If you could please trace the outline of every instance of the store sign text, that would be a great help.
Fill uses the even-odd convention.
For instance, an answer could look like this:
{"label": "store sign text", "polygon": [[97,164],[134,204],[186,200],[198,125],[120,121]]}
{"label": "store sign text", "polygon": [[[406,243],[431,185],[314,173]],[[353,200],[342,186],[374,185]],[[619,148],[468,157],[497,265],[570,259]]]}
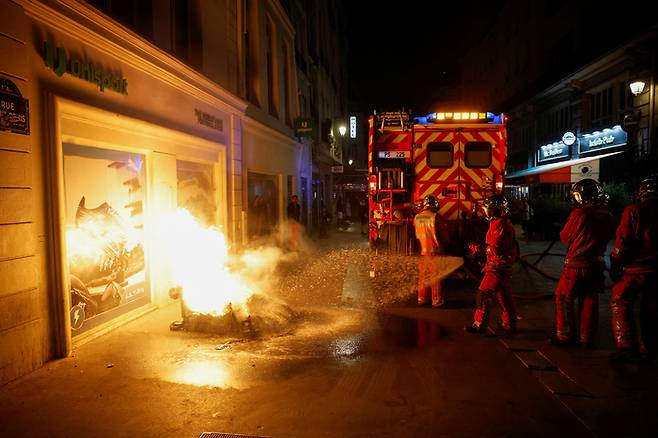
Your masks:
{"label": "store sign text", "polygon": [[107,89],[126,95],[128,94],[128,83],[126,79],[103,70],[90,62],[86,62],[76,58],[70,58],[64,48],[55,47],[50,41],[44,42],[43,55],[46,66],[54,71],[59,78],[65,73],[94,84],[98,87],[101,92]]}
{"label": "store sign text", "polygon": [[569,148],[563,141],[553,143],[541,146],[538,151],[538,162],[559,158],[569,157]]}
{"label": "store sign text", "polygon": [[221,132],[223,131],[223,120],[212,115],[204,112],[198,109],[194,109],[197,119],[198,123],[202,125],[206,126]]}
{"label": "store sign text", "polygon": [[625,145],[627,142],[627,133],[618,125],[611,128],[606,128],[601,131],[596,131],[590,134],[584,134],[581,139],[580,143],[579,152],[584,153],[621,146]]}

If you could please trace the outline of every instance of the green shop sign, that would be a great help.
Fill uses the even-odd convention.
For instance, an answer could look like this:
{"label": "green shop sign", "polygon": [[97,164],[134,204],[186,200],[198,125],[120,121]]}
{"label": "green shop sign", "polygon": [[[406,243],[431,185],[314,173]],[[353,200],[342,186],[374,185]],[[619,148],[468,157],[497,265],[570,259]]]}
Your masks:
{"label": "green shop sign", "polygon": [[304,118],[298,118],[294,120],[295,130],[295,135],[298,137],[313,137],[314,127],[313,120]]}
{"label": "green shop sign", "polygon": [[65,48],[55,47],[50,41],[44,42],[43,54],[46,66],[54,71],[59,78],[65,73],[94,84],[98,87],[101,92],[107,89],[126,95],[128,94],[128,84],[127,79],[102,70],[90,62],[86,62],[76,58],[69,58]]}

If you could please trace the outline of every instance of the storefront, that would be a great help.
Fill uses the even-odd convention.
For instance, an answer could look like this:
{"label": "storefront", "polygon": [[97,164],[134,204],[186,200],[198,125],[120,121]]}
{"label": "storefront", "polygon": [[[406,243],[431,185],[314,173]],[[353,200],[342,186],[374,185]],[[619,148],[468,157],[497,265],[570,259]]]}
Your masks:
{"label": "storefront", "polygon": [[[538,189],[540,185],[544,186],[541,193],[563,197],[573,183],[586,178],[604,181],[617,176],[615,171],[623,167],[624,162],[620,160],[627,144],[627,134],[618,124],[604,129],[576,135],[572,132],[565,132],[561,139],[539,146],[536,150],[536,166],[506,175],[508,193],[515,198],[527,197],[533,188]],[[614,160],[615,165],[609,165]]]}
{"label": "storefront", "polygon": [[[243,132],[245,172],[241,182],[246,189],[243,193],[243,203],[248,206],[247,221],[247,236],[249,240],[266,238],[282,241],[286,227],[281,226],[286,219],[285,212],[291,196],[295,194],[299,197],[308,196],[306,186],[310,173],[310,160],[309,145],[299,141],[292,136],[292,128],[289,136],[254,120],[246,119]],[[307,201],[301,198],[300,205]]]}
{"label": "storefront", "polygon": [[200,224],[224,226],[226,222],[226,147],[221,144],[72,101],[53,96],[52,117],[56,131],[53,147],[52,185],[59,188],[52,204],[62,219],[59,227],[62,259],[61,286],[70,293],[70,329],[74,341],[85,334],[147,310],[149,306],[163,304],[167,299],[166,293],[173,284],[167,282],[167,273],[158,262],[157,250],[158,240],[167,238],[156,234],[155,227],[159,219],[177,208],[186,208]]}
{"label": "storefront", "polygon": [[202,225],[219,227],[234,244],[242,239],[242,125],[247,104],[169,55],[82,3],[62,7],[27,1],[13,4],[6,12],[11,39],[0,38],[10,63],[0,78],[21,93],[21,110],[27,119],[22,133],[0,131],[1,172],[14,178],[4,183],[17,186],[5,206],[19,212],[0,221],[0,264],[2,307],[0,311],[0,342],[2,349],[0,384],[15,378],[54,358],[67,356],[75,346],[168,302],[168,289],[174,285],[157,249],[168,234],[157,230],[158,220],[183,207]]}

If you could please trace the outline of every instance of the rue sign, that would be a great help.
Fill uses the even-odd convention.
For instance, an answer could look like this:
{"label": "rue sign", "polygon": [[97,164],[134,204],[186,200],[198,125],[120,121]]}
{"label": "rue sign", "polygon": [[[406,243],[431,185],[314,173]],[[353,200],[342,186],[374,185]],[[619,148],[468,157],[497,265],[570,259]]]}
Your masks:
{"label": "rue sign", "polygon": [[6,79],[0,79],[0,130],[4,130],[19,134],[29,135],[30,131],[29,122],[29,101],[23,98],[21,93],[17,86],[10,80]]}

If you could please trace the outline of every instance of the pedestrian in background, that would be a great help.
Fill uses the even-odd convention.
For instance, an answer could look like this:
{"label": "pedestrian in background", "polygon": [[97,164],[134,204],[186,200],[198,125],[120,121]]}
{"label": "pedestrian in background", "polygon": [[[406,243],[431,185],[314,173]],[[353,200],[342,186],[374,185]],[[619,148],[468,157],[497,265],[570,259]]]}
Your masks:
{"label": "pedestrian in background", "polygon": [[288,242],[290,251],[297,251],[301,232],[301,207],[298,202],[298,195],[291,195],[290,202],[287,207],[288,229]]}
{"label": "pedestrian in background", "polygon": [[361,229],[361,235],[367,235],[368,225],[369,212],[368,205],[366,199],[361,199],[359,203],[359,210]]}
{"label": "pedestrian in background", "polygon": [[521,216],[522,228],[524,233],[524,237],[527,238],[531,235],[529,230],[531,218],[531,208],[527,199],[527,195],[524,195],[521,201],[522,205]]}
{"label": "pedestrian in background", "polygon": [[429,303],[427,293],[429,288],[431,291],[431,299],[432,307],[443,307],[445,302],[442,295],[441,284],[437,267],[436,262],[433,257],[439,254],[441,250],[437,233],[439,227],[437,211],[439,210],[439,202],[433,195],[426,195],[423,201],[423,210],[414,217],[414,225],[416,237],[420,244],[420,250],[421,258],[418,263],[418,282],[417,303],[422,306]]}
{"label": "pedestrian in background", "polygon": [[[628,206],[623,212],[621,221],[616,231],[615,246],[611,255],[611,276],[615,282],[612,292],[611,302],[612,328],[617,350],[611,359],[622,360],[635,358],[640,353],[653,360],[658,352],[658,177],[652,176],[643,180],[639,185],[636,202]],[[638,295],[642,296],[640,304],[640,343],[636,332],[634,313],[634,303]]]}
{"label": "pedestrian in background", "polygon": [[[561,346],[578,344],[583,347],[589,347],[598,327],[598,296],[604,292],[604,271],[605,267],[604,254],[614,231],[613,217],[607,207],[608,195],[604,193],[599,183],[592,179],[584,179],[575,183],[570,190],[570,196],[576,206],[571,212],[560,234],[560,239],[567,247],[562,273],[556,289],[556,334],[550,339],[554,345]],[[579,330],[576,329],[574,317],[574,301],[578,299],[579,317]]]}
{"label": "pedestrian in background", "polygon": [[518,248],[514,229],[509,217],[509,207],[506,198],[502,195],[494,195],[483,202],[482,207],[484,215],[489,223],[484,246],[473,244],[469,247],[472,254],[484,252],[486,256],[486,260],[483,270],[484,276],[478,289],[473,324],[463,327],[467,332],[477,334],[485,333],[487,329],[494,298],[501,307],[501,328],[508,334],[516,333],[516,311],[511,291],[511,278],[514,263],[518,254]]}

